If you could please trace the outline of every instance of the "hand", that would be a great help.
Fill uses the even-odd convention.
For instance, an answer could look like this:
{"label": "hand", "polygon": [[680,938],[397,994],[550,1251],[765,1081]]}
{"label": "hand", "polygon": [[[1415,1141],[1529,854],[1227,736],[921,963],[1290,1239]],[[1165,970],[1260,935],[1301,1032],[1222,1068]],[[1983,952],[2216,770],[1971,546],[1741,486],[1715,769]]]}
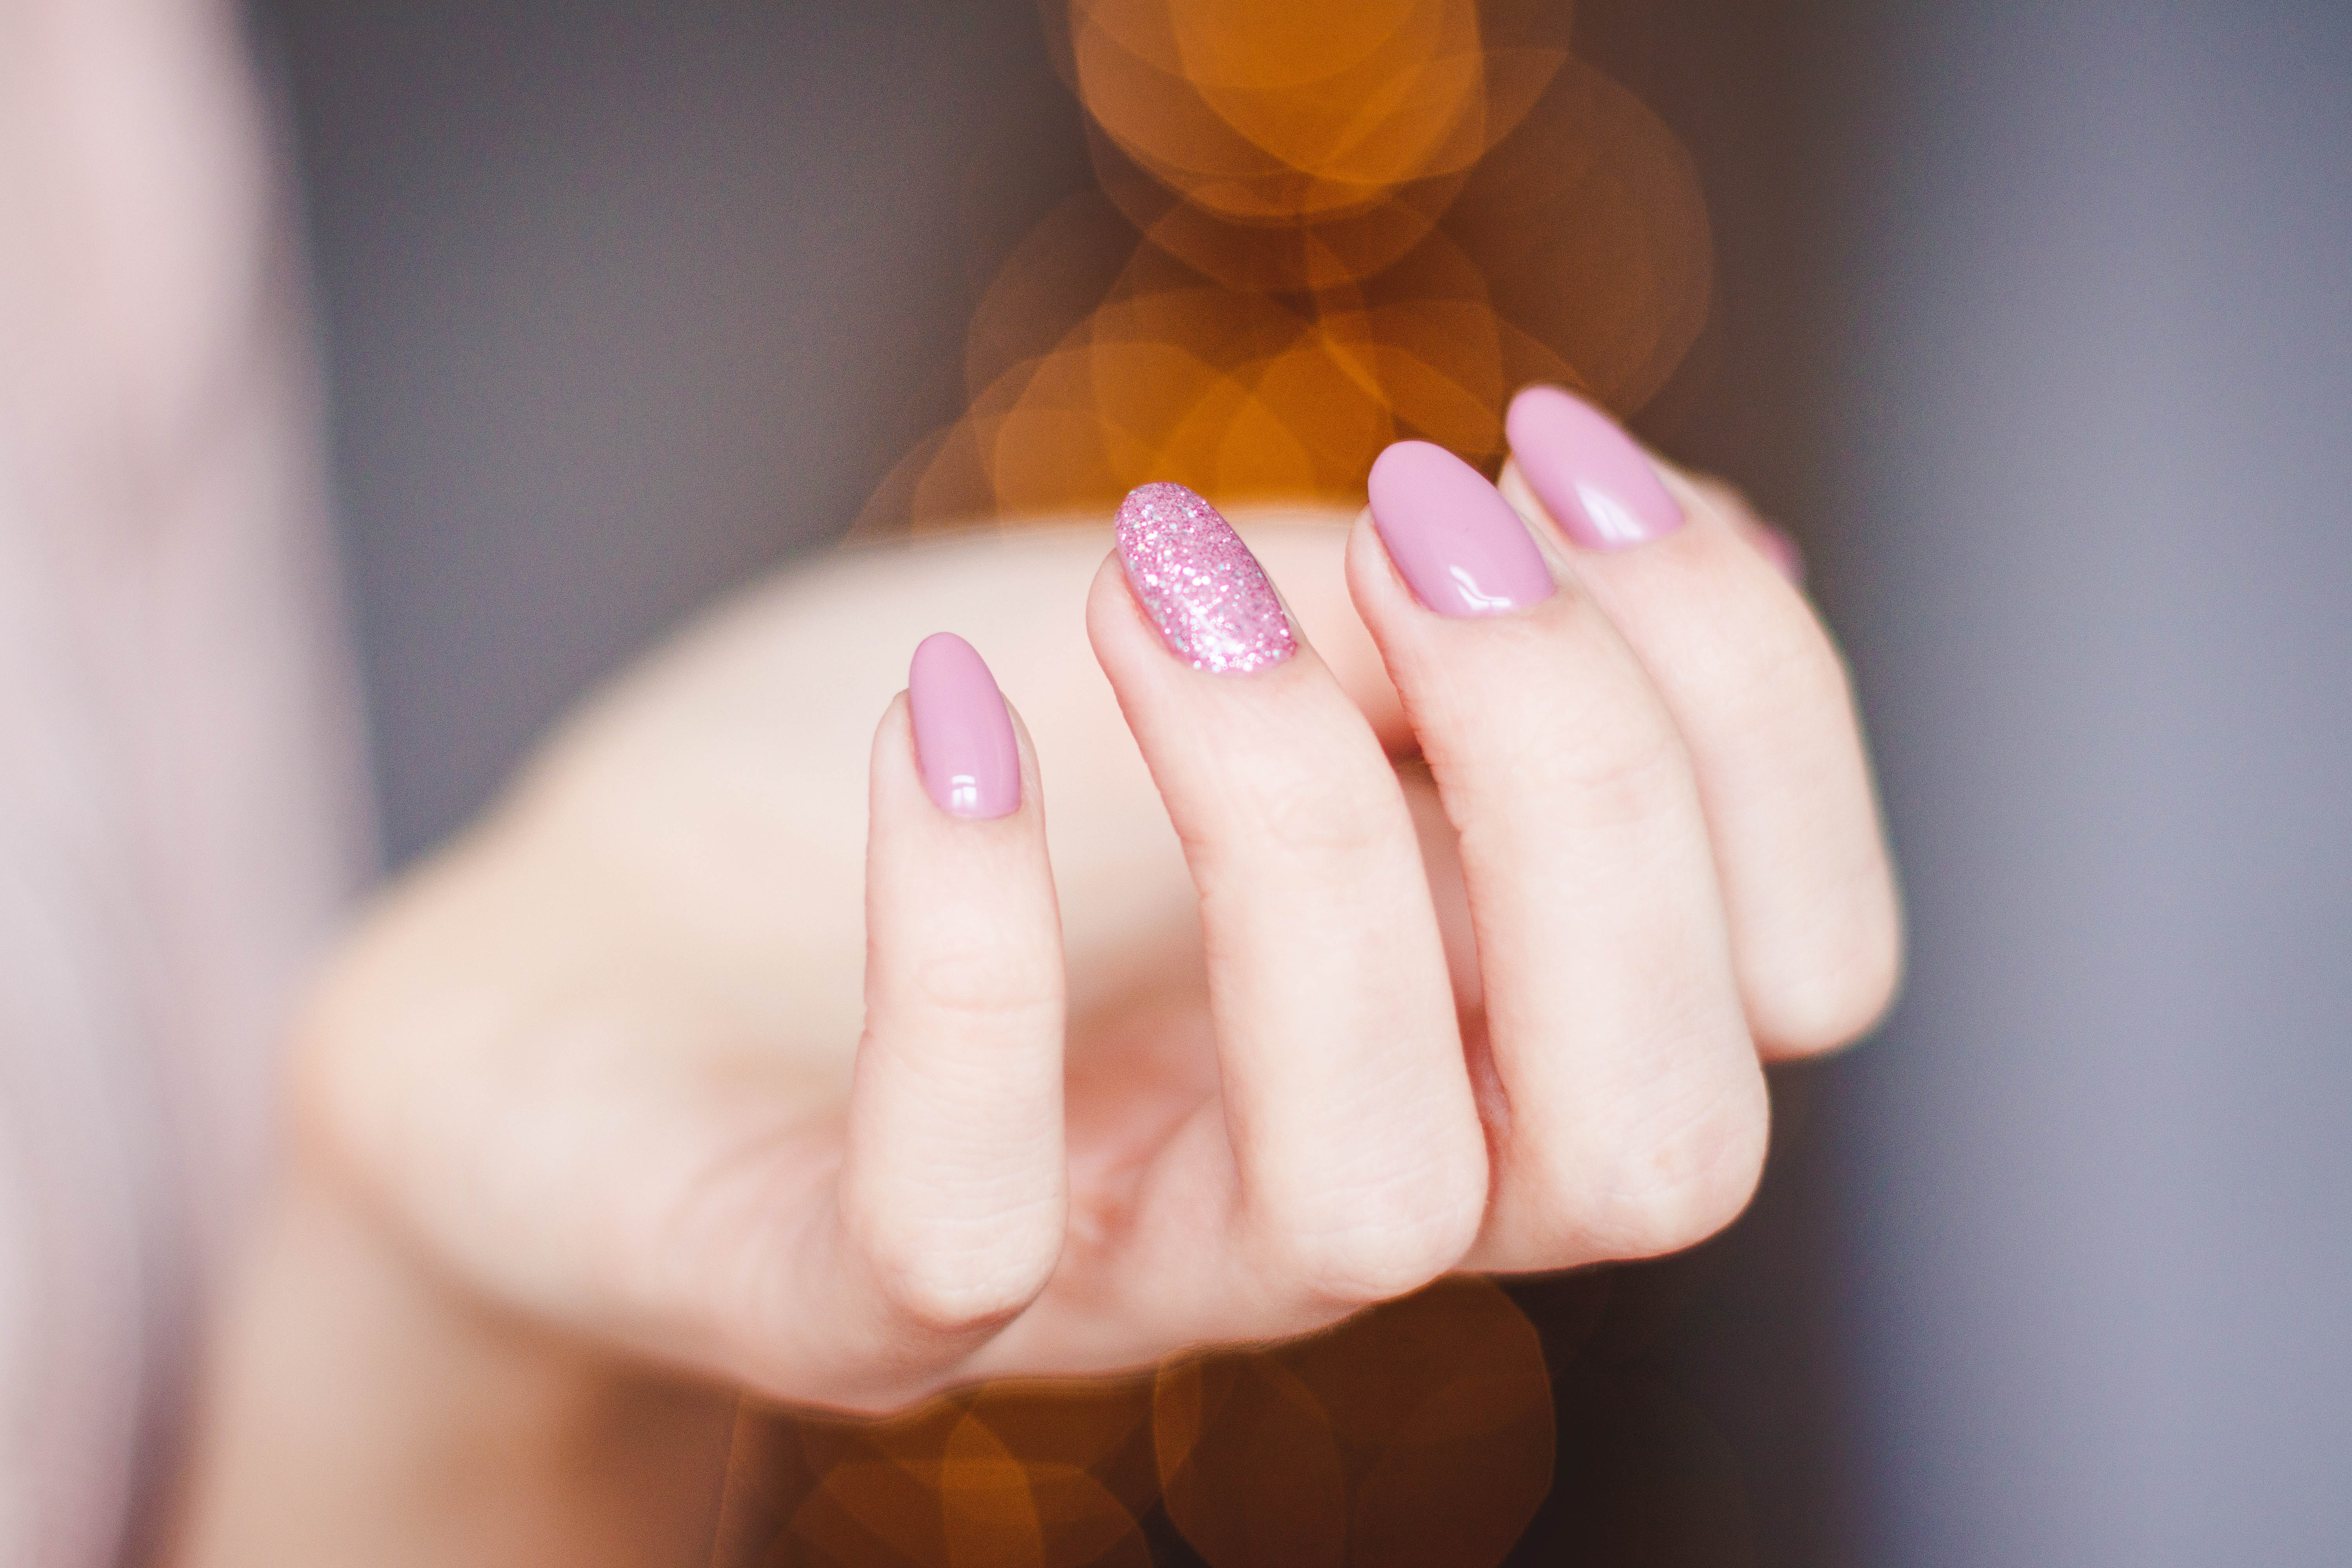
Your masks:
{"label": "hand", "polygon": [[[1548,520],[1526,530],[1469,471],[1407,447],[1374,473],[1379,524],[1267,518],[1249,533],[1305,637],[1291,657],[1244,673],[1201,670],[1174,654],[1097,536],[1047,530],[852,557],[775,585],[705,625],[562,734],[499,813],[391,896],[331,973],[302,1043],[298,1104],[307,1187],[383,1227],[436,1287],[564,1343],[604,1347],[789,1401],[879,1411],[971,1376],[1132,1367],[1187,1345],[1300,1333],[1454,1268],[1534,1270],[1672,1250],[1728,1222],[1751,1192],[1767,1137],[1759,1060],[1851,1039],[1885,1006],[1897,966],[1895,908],[1840,661],[1801,598],[1770,566],[1727,493],[1613,470],[1627,529],[1679,510],[1687,524],[1633,549],[1581,549]],[[1022,715],[1017,809],[989,820],[950,815],[924,792],[906,700],[888,700],[908,649],[943,628],[980,647]],[[1571,535],[1594,521],[1562,475],[1591,461],[1514,416],[1522,465],[1505,487],[1532,515],[1549,492]],[[876,711],[864,868],[855,756]]]}

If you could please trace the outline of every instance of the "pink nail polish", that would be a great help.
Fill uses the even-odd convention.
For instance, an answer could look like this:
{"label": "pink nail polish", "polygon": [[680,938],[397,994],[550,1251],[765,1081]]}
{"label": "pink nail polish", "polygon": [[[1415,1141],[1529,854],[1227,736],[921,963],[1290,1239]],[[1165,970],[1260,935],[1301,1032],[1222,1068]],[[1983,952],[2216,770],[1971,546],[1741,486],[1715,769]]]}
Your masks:
{"label": "pink nail polish", "polygon": [[1512,403],[1507,419],[1507,438],[1522,476],[1545,508],[1576,543],[1591,550],[1618,550],[1654,540],[1682,527],[1685,516],[1645,455],[1608,416],[1557,387],[1537,386],[1523,390]]}
{"label": "pink nail polish", "polygon": [[1277,665],[1293,656],[1297,646],[1286,612],[1254,555],[1228,523],[1205,500],[1181,484],[1162,482],[1139,486],[1120,503],[1116,521],[1118,547],[1128,583],[1173,652],[1196,668],[1219,673],[1246,673]]}
{"label": "pink nail polish", "polygon": [[994,818],[1017,810],[1021,796],[1019,756],[1008,709],[985,663],[969,643],[953,634],[940,633],[925,638],[910,661],[908,693],[919,768],[928,794],[943,811],[967,818]]}
{"label": "pink nail polish", "polygon": [[1414,595],[1428,608],[1450,618],[1505,614],[1547,599],[1556,588],[1549,570],[1517,515],[1481,475],[1445,449],[1423,441],[1404,441],[1387,447],[1370,468],[1367,485],[1373,519],[1383,544]]}

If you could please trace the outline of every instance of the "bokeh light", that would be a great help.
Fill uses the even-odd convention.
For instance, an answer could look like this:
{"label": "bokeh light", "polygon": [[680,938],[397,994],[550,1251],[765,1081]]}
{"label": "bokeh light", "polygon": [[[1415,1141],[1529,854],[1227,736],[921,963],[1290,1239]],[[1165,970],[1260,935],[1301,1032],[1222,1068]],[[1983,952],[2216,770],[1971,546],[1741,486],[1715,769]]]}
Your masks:
{"label": "bokeh light", "polygon": [[1526,1528],[1552,1484],[1555,1415],[1543,1347],[1528,1318],[1492,1282],[1461,1278],[1374,1310],[1329,1332],[1280,1346],[1180,1360],[1142,1379],[992,1384],[954,1392],[899,1418],[870,1422],[777,1417],[748,1409],[739,1425],[716,1562],[735,1568],[1144,1568],[1153,1561],[1146,1521],[1157,1520],[1215,1568],[1494,1568]]}
{"label": "bokeh light", "polygon": [[1647,108],[1569,52],[1570,6],[1527,0],[1045,0],[1060,71],[1086,110],[1098,188],[1064,204],[1013,248],[975,310],[966,351],[967,412],[908,455],[872,496],[858,522],[863,537],[1040,513],[1099,515],[1136,483],[1173,479],[1220,500],[1358,500],[1370,459],[1391,440],[1419,436],[1492,467],[1502,456],[1501,412],[1511,392],[1533,380],[1563,382],[1628,415],[1663,385],[1704,324],[1712,289],[1708,225],[1688,157]]}
{"label": "bokeh light", "polygon": [[1496,1286],[1461,1278],[1378,1310],[1333,1332],[1273,1349],[1181,1362],[1161,1369],[1152,1407],[1155,1447],[1166,1512],[1197,1552],[1218,1568],[1276,1568],[1278,1564],[1492,1568],[1512,1546],[1549,1489],[1553,1473],[1554,1413],[1542,1349],[1533,1325]]}
{"label": "bokeh light", "polygon": [[[1700,331],[1712,292],[1709,228],[1688,157],[1646,107],[1570,54],[1568,5],[1507,0],[1045,0],[1057,67],[1087,110],[1097,188],[1062,204],[1013,249],[974,310],[965,353],[967,411],[902,459],[864,510],[866,537],[1037,514],[1102,517],[1135,484],[1173,479],[1219,500],[1360,500],[1370,462],[1389,441],[1419,436],[1493,467],[1509,395],[1533,380],[1568,384],[1626,415],[1659,390]],[[784,1420],[748,1410],[738,1432],[717,1561],[727,1563],[1077,1568],[1150,1563],[1152,1531],[1171,1530],[1214,1568],[1379,1564],[1493,1568],[1527,1528],[1553,1484],[1555,1416],[1544,1342],[1511,1299],[1488,1281],[1454,1279],[1297,1343],[1180,1360],[1142,1379],[967,1388],[890,1422]]]}

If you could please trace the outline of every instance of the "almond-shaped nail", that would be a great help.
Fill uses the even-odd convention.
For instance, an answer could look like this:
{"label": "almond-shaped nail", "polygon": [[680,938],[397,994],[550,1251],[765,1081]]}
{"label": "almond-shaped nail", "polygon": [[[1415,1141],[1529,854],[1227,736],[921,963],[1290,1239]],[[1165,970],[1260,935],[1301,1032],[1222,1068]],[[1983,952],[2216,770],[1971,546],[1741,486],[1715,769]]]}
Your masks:
{"label": "almond-shaped nail", "polygon": [[1451,618],[1500,615],[1542,601],[1555,591],[1551,573],[1517,515],[1480,473],[1445,449],[1425,441],[1404,441],[1387,447],[1370,468],[1367,487],[1374,522],[1387,552],[1423,606]]}
{"label": "almond-shaped nail", "polygon": [[1685,517],[1645,454],[1608,416],[1556,386],[1533,386],[1519,393],[1507,416],[1507,432],[1514,458],[1530,489],[1565,532],[1579,545],[1594,550],[1621,550],[1656,539],[1681,528]]}
{"label": "almond-shaped nail", "polygon": [[1198,669],[1220,673],[1245,673],[1278,665],[1297,652],[1297,642],[1286,611],[1255,558],[1221,514],[1205,500],[1181,484],[1162,482],[1142,485],[1129,493],[1117,510],[1117,546],[1128,583],[1171,651]]}
{"label": "almond-shaped nail", "polygon": [[1007,706],[984,661],[967,641],[952,634],[940,633],[926,638],[917,648],[909,667],[908,695],[919,769],[927,792],[942,811],[967,818],[999,818],[1018,809],[1021,798],[1019,754]]}

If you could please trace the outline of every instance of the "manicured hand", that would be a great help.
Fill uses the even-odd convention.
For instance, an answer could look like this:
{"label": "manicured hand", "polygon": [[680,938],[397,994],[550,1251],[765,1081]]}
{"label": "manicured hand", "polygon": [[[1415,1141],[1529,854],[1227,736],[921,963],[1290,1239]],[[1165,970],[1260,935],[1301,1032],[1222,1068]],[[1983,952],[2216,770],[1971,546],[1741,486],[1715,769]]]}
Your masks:
{"label": "manicured hand", "polygon": [[1773,542],[1727,492],[1679,478],[1568,395],[1538,388],[1515,405],[1503,490],[1432,446],[1401,444],[1373,468],[1365,518],[1253,524],[1248,544],[1190,491],[1148,485],[1120,510],[1116,551],[1067,528],[877,552],[788,579],[713,619],[562,735],[502,809],[387,900],[323,988],[300,1054],[299,1182],[442,1293],[588,1358],[672,1367],[786,1403],[884,1411],[971,1377],[1133,1368],[1185,1347],[1302,1333],[1452,1270],[1546,1270],[1686,1247],[1736,1216],[1753,1189],[1768,1138],[1760,1059],[1831,1048],[1865,1030],[1891,996],[1900,953],[1897,910],[1843,665]]}

